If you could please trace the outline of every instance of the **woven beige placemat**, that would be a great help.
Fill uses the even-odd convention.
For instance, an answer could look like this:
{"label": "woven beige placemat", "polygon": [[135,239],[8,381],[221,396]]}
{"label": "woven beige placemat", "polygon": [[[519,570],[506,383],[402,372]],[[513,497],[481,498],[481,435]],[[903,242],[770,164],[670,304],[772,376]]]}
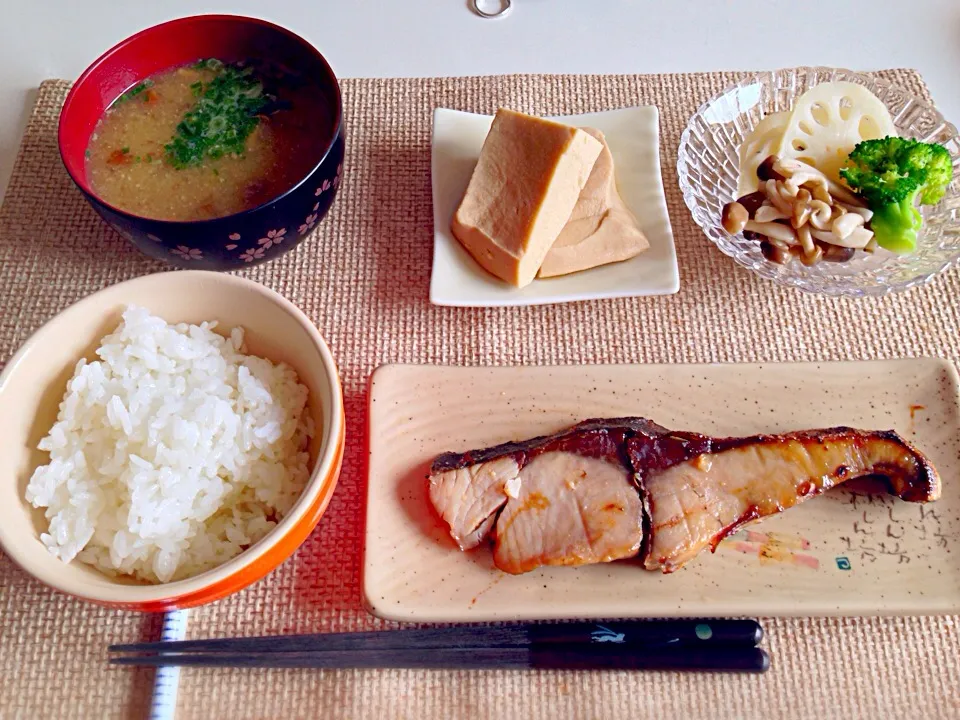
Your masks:
{"label": "woven beige placemat", "polygon": [[[348,151],[343,192],[314,237],[280,260],[246,273],[292,299],[318,324],[341,366],[349,435],[340,486],[318,529],[295,556],[265,580],[220,603],[190,612],[192,638],[382,627],[360,607],[360,566],[364,487],[365,378],[380,363],[390,361],[472,364],[773,361],[882,358],[925,355],[960,356],[960,273],[950,272],[926,288],[879,300],[851,301],[810,296],[760,281],[711,246],[693,223],[677,189],[675,161],[680,132],[697,105],[742,75],[524,76],[435,79],[345,80],[343,84]],[[552,307],[470,310],[431,307],[427,299],[432,240],[430,141],[432,109],[439,106],[490,113],[500,106],[546,115],[596,111],[638,104],[657,104],[661,110],[664,182],[676,237],[682,287],[673,297],[580,303]],[[942,618],[765,620],[773,668],[765,677],[658,673],[327,671],[183,671],[177,718],[525,718],[877,718],[960,716],[960,637],[957,617]],[[160,269],[102,224],[71,184],[57,159],[56,121],[68,84],[53,80],[42,85],[0,217],[0,357],[5,361],[32,331],[62,308],[104,285]],[[0,717],[142,717],[149,700],[151,673],[107,668],[106,643],[157,637],[158,618],[98,609],[51,593],[0,557]],[[898,69],[880,74],[912,91],[927,94],[917,73]]]}

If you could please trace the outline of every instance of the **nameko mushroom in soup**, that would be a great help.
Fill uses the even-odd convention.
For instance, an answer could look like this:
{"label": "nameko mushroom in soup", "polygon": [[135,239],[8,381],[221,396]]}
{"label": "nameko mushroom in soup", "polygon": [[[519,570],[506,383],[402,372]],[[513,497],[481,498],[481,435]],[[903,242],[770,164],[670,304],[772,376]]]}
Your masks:
{"label": "nameko mushroom in soup", "polygon": [[156,219],[182,221],[212,219],[251,209],[280,195],[308,174],[330,136],[330,115],[322,90],[308,79],[275,65],[258,62],[225,63],[216,59],[205,59],[189,65],[167,69],[136,84],[113,102],[99,121],[86,153],[86,172],[94,192],[108,204],[133,214]]}

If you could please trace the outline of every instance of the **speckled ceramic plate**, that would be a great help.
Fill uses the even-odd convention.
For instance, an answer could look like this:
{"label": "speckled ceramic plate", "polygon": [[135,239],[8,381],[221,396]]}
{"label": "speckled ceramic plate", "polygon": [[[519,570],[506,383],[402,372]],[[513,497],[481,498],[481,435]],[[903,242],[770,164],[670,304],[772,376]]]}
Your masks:
{"label": "speckled ceramic plate", "polygon": [[[363,584],[366,603],[375,615],[396,620],[427,621],[665,616],[938,614],[960,612],[960,412],[957,374],[951,362],[934,359],[844,363],[747,365],[666,365],[475,368],[391,365],[376,370],[370,388],[368,502]],[[871,429],[895,429],[918,444],[942,473],[943,499],[927,507],[841,488],[742,530],[671,576],[645,570],[635,560],[575,568],[549,568],[514,577],[494,568],[490,549],[484,545],[466,554],[458,550],[428,503],[425,477],[432,458],[444,450],[460,451],[552,432],[589,417],[644,415],[667,427],[719,435],[743,435],[846,424]]]}

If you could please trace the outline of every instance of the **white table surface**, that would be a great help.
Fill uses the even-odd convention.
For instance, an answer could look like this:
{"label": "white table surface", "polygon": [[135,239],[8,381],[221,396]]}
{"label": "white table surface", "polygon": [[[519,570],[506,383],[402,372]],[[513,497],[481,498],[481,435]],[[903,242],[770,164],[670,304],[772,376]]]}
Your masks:
{"label": "white table surface", "polygon": [[486,21],[469,12],[467,0],[246,0],[191,2],[183,0],[0,0],[0,191],[5,187],[37,86],[44,78],[75,78],[101,52],[137,30],[176,17],[207,12],[224,12],[260,16],[291,28],[322,50],[340,77],[442,76],[515,73],[643,73],[775,68],[794,65],[817,64],[860,69],[911,67],[921,71],[943,113],[960,124],[960,0],[514,0],[513,12],[506,18]]}

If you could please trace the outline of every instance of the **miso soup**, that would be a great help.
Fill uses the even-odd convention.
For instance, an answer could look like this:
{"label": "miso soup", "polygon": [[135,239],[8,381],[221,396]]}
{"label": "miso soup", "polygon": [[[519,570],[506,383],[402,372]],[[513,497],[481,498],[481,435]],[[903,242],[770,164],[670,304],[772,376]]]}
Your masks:
{"label": "miso soup", "polygon": [[321,157],[332,130],[333,119],[320,87],[286,70],[259,64],[228,64],[212,59],[160,72],[129,89],[108,108],[94,130],[86,154],[86,173],[93,192],[108,204],[133,214],[163,220],[201,220],[221,217],[255,207],[283,193],[305,177]]}

